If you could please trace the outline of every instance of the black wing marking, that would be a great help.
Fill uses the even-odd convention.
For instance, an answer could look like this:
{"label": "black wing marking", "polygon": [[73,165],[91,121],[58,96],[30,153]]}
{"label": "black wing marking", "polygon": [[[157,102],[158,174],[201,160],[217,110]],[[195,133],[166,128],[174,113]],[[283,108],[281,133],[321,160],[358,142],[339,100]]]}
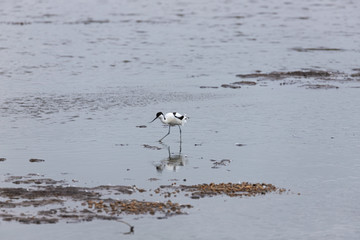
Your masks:
{"label": "black wing marking", "polygon": [[176,112],[173,112],[174,117],[179,119],[182,120],[183,120],[184,116],[179,116],[181,117],[176,116]]}

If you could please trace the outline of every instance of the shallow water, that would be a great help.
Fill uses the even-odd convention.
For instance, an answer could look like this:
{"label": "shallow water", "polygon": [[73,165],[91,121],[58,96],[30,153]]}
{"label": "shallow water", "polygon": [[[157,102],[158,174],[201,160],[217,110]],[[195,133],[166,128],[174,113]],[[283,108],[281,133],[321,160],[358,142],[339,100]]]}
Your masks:
{"label": "shallow water", "polygon": [[[123,235],[128,229],[118,222],[96,221],[86,223],[26,225],[15,222],[0,222],[0,235],[7,239],[18,239],[25,235],[30,239],[69,239],[127,238],[170,239],[357,239],[360,234],[359,175],[360,162],[359,97],[360,36],[359,2],[353,1],[297,1],[293,2],[227,1],[162,1],[79,1],[75,2],[11,1],[0,3],[0,157],[7,160],[0,163],[0,185],[14,187],[13,183],[5,181],[8,176],[35,173],[59,180],[63,179],[76,186],[133,185],[151,190],[163,184],[194,184],[216,182],[265,182],[291,190],[288,194],[238,198],[220,196],[196,200],[179,196],[171,200],[194,205],[187,214],[160,220],[153,216],[122,216],[135,227],[135,235]],[[223,88],[219,86],[242,80],[235,75],[261,72],[308,70],[338,72],[337,76],[326,79],[289,77],[285,79],[250,79],[258,83],[254,86],[243,86],[239,89]],[[158,122],[149,123],[158,111],[175,111],[187,114],[190,118],[184,127],[181,146],[177,128],[173,128],[163,144],[157,142],[168,130]],[[308,84],[334,84],[338,89],[307,89],[301,85]],[[166,201],[163,197],[154,196],[144,193],[139,199]],[[220,161],[230,159],[229,164],[215,168],[212,160]],[[40,163],[29,163],[30,158],[45,159]],[[172,157],[180,160],[169,161],[169,148]],[[213,86],[219,88],[200,88],[200,86]]]}

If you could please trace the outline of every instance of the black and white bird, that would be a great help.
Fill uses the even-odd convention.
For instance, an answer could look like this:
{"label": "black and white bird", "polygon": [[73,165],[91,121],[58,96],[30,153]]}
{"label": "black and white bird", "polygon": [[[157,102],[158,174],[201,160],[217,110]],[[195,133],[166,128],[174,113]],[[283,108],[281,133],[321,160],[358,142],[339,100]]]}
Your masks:
{"label": "black and white bird", "polygon": [[154,121],[158,118],[162,121],[161,122],[169,126],[169,130],[167,134],[162,138],[158,141],[160,142],[167,136],[170,134],[170,129],[171,127],[176,125],[179,127],[180,133],[180,142],[181,140],[181,129],[180,124],[181,126],[183,125],[187,122],[188,116],[187,118],[186,114],[183,115],[179,113],[175,112],[163,114],[162,112],[158,112],[156,115],[156,116],[150,123]]}

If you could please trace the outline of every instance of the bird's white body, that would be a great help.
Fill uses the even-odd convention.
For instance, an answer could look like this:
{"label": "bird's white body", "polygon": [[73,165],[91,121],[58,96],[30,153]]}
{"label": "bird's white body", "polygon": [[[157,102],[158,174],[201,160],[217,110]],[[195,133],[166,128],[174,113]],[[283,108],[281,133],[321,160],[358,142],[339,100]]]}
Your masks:
{"label": "bird's white body", "polygon": [[166,136],[170,134],[170,128],[177,125],[179,127],[180,133],[180,143],[181,141],[181,128],[180,126],[184,125],[187,121],[188,117],[179,113],[175,112],[163,114],[162,112],[158,112],[156,115],[156,116],[151,122],[155,121],[158,117],[161,121],[161,122],[169,126],[169,130],[167,134],[162,138],[159,141],[161,142]]}
{"label": "bird's white body", "polygon": [[175,112],[176,113],[168,113],[164,115],[160,115],[159,118],[160,119],[162,123],[172,126],[179,125],[183,126],[187,121],[186,113],[184,116],[179,113]]}

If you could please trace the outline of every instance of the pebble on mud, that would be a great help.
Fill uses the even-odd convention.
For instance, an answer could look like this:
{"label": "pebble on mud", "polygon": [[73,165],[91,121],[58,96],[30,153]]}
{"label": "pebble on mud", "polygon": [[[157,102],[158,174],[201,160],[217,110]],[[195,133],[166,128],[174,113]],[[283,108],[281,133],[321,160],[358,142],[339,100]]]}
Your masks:
{"label": "pebble on mud", "polygon": [[[108,195],[129,194],[136,192],[144,193],[145,189],[138,188],[135,186],[99,186],[91,188],[81,187],[71,187],[61,181],[65,186],[53,185],[54,182],[60,183],[61,182],[45,178],[43,179],[36,179],[25,179],[31,183],[43,183],[47,185],[43,186],[36,185],[25,188],[0,188],[0,198],[5,200],[0,202],[0,206],[3,210],[0,214],[0,218],[5,221],[17,221],[21,223],[32,224],[55,223],[65,220],[67,222],[91,221],[95,219],[120,221],[119,214],[149,214],[153,215],[159,213],[159,217],[166,218],[170,216],[181,214],[186,214],[183,209],[192,207],[191,205],[174,203],[170,200],[166,202],[152,202],[133,200],[122,200],[105,197]],[[27,175],[25,176],[9,176],[10,180],[27,178],[31,176]],[[36,207],[33,212],[28,211],[29,207]],[[15,207],[18,211],[12,211]]]}
{"label": "pebble on mud", "polygon": [[162,202],[153,202],[133,200],[110,200],[105,200],[107,201],[102,200],[96,201],[91,200],[87,201],[88,208],[93,209],[104,209],[104,211],[108,211],[111,215],[118,214],[149,214],[153,215],[158,212],[163,213],[168,216],[176,214],[176,215],[185,213],[181,209],[188,208],[192,208],[192,206],[188,204],[181,205],[177,203],[174,203],[170,200],[164,203]]}
{"label": "pebble on mud", "polygon": [[[254,196],[259,195],[263,195],[271,192],[282,193],[286,191],[286,189],[277,187],[271,184],[259,183],[253,183],[243,182],[241,183],[224,183],[214,184],[216,183],[205,184],[191,185],[189,186],[185,185],[181,185],[176,188],[180,189],[183,192],[191,192],[191,199],[199,199],[207,196],[226,195],[232,197]],[[161,189],[174,188],[174,186],[160,186]]]}
{"label": "pebble on mud", "polygon": [[[162,219],[172,216],[182,214],[187,214],[184,210],[194,207],[189,204],[181,204],[173,202],[169,200],[165,202],[130,199],[116,199],[109,197],[115,195],[126,194],[130,195],[136,192],[143,193],[148,191],[135,186],[107,185],[102,185],[95,187],[70,187],[66,182],[49,179],[37,174],[30,174],[23,176],[9,176],[6,181],[16,184],[36,184],[24,188],[20,187],[10,188],[0,188],[0,208],[4,210],[0,213],[0,218],[5,221],[16,221],[27,224],[33,224],[56,223],[61,221],[65,221],[71,223],[76,222],[97,220],[104,220],[121,221],[120,215],[138,215],[142,214],[157,215],[157,218]],[[281,193],[287,191],[282,188],[278,188],[271,184],[259,183],[230,183],[187,185],[180,185],[174,182],[169,185],[163,185],[153,190],[149,190],[150,197],[156,194],[168,198],[174,198],[180,195],[194,199],[200,199],[208,196],[225,195],[232,197],[252,196],[261,195],[272,192]],[[219,164],[228,164],[231,160],[223,159]]]}

